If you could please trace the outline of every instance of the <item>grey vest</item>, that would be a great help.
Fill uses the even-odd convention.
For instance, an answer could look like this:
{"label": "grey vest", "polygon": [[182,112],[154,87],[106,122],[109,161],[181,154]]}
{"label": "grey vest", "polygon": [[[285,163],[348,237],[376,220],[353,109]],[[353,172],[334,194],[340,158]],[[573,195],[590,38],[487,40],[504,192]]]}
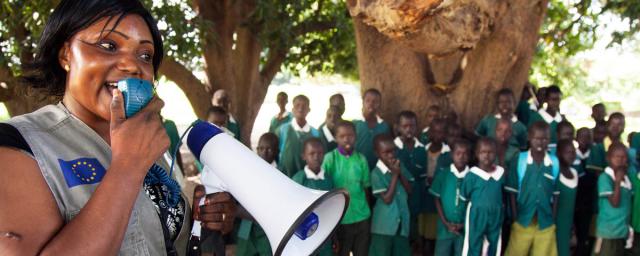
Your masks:
{"label": "grey vest", "polygon": [[[7,121],[19,131],[29,145],[45,180],[54,197],[61,215],[65,223],[69,223],[80,211],[88,201],[100,183],[73,186],[70,189],[64,176],[60,161],[69,161],[82,158],[96,158],[106,171],[111,163],[111,150],[109,145],[93,130],[70,113],[60,102],[58,105],[49,105],[31,113],[15,117]],[[148,198],[142,186],[136,200],[120,250],[119,255],[166,255],[166,250],[161,221],[152,200]],[[185,254],[189,233],[190,214],[188,202],[183,194],[185,205],[185,219],[175,243],[176,249],[180,255]],[[168,165],[165,160],[161,159],[155,163],[168,170]]]}

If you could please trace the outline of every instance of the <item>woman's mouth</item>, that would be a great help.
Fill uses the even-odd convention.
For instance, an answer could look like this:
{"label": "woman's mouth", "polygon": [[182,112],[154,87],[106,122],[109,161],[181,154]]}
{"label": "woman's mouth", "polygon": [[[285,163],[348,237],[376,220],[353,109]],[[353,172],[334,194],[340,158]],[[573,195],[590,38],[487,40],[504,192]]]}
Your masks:
{"label": "woman's mouth", "polygon": [[103,85],[111,95],[113,94],[113,90],[118,88],[117,83],[118,82],[105,82]]}

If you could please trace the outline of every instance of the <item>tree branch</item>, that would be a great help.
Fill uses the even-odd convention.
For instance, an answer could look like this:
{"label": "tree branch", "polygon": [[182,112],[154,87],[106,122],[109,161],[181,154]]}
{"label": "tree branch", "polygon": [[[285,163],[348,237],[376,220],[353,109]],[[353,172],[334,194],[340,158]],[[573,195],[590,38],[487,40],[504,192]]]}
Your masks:
{"label": "tree branch", "polygon": [[194,76],[192,72],[172,58],[165,58],[159,70],[160,74],[164,75],[168,79],[176,83],[183,91],[189,100],[197,116],[203,119],[208,109],[203,106],[210,106],[210,93],[205,90],[205,86],[198,78]]}
{"label": "tree branch", "polygon": [[292,33],[294,37],[297,37],[302,36],[308,33],[319,32],[331,29],[336,28],[337,24],[335,21],[308,21],[300,24],[299,25],[292,28]]}

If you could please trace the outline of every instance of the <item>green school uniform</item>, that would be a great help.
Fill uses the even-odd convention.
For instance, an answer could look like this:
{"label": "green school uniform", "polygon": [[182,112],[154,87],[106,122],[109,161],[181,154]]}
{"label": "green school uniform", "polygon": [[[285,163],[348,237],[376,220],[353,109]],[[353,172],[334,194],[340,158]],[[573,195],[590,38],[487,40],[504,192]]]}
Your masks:
{"label": "green school uniform", "polygon": [[303,146],[304,141],[312,137],[319,137],[319,132],[307,123],[304,127],[300,127],[294,120],[287,125],[280,126],[280,132],[277,134],[280,140],[280,153],[279,168],[283,173],[289,177],[292,177],[297,171],[302,169],[305,164],[302,158]]}
{"label": "green school uniform", "polygon": [[[613,142],[607,135],[602,143],[595,144],[591,147],[589,156],[586,163],[586,168],[591,171],[596,171],[598,172],[603,171],[608,164],[606,158],[606,154],[609,147]],[[636,167],[637,163],[637,150],[629,148],[628,151],[628,158],[629,166]]]}
{"label": "green school uniform", "polygon": [[531,155],[531,151],[520,153],[527,154],[526,159],[526,169],[520,183],[518,172],[519,159],[512,161],[509,173],[515,175],[508,175],[505,190],[508,192],[517,194],[517,210],[518,216],[515,216],[515,220],[523,227],[528,227],[531,223],[534,217],[537,216],[540,231],[554,225],[552,209],[552,201],[553,195],[559,193],[555,184],[556,177],[554,176],[551,156],[547,153],[544,158],[543,163],[535,163]]}
{"label": "green school uniform", "polygon": [[578,182],[578,172],[572,168],[570,170],[574,177],[570,179],[561,174],[559,176],[557,184],[559,193],[558,200],[556,218],[556,237],[559,256],[570,256],[570,248],[571,230],[573,222],[575,202]]}
{"label": "green school uniform", "polygon": [[[325,171],[321,169],[321,171],[317,174],[312,171],[306,165],[305,168],[294,175],[292,179],[297,183],[311,189],[321,190],[328,191],[334,188],[333,182],[329,176],[325,175]],[[329,239],[324,243],[322,244],[315,255],[320,256],[329,256],[333,255],[332,248],[331,240]]]}
{"label": "green school uniform", "polygon": [[227,123],[226,128],[232,133],[236,139],[241,141],[241,132],[240,125],[230,113],[229,115],[229,119]]}
{"label": "green school uniform", "polygon": [[273,117],[272,118],[270,122],[269,131],[269,132],[273,133],[277,133],[278,129],[281,125],[285,124],[291,121],[293,116],[292,115],[290,112],[287,112],[281,120],[278,120],[277,115]]}
{"label": "green school uniform", "polygon": [[422,208],[422,200],[427,192],[425,180],[426,176],[426,152],[424,146],[415,138],[414,146],[411,150],[407,148],[399,137],[395,137],[394,143],[397,148],[397,155],[400,162],[407,168],[414,178],[412,185],[412,191],[409,197],[409,206],[412,219],[415,219]]}
{"label": "green school uniform", "polygon": [[336,188],[345,188],[349,193],[349,206],[340,224],[350,224],[362,221],[368,219],[371,214],[366,197],[365,190],[371,186],[370,181],[370,173],[365,156],[355,151],[349,156],[341,154],[339,149],[335,149],[325,155],[323,162],[322,167],[332,179]]}
{"label": "green school uniform", "polygon": [[321,134],[320,138],[325,148],[325,152],[328,152],[333,150],[337,148],[337,143],[335,140],[334,136],[326,125],[325,123],[324,123],[320,125],[319,130],[320,134]]}
{"label": "green school uniform", "polygon": [[[392,178],[392,174],[388,167],[379,159],[376,166],[371,173],[371,184],[372,194],[376,197],[376,201],[372,215],[371,233],[375,234],[391,236],[399,235],[405,237],[409,237],[409,229],[410,215],[408,201],[408,193],[402,185],[400,179],[398,179],[392,201],[388,205],[382,198],[382,194],[388,191]],[[413,182],[414,178],[405,167],[401,164],[401,173],[409,182]]]}
{"label": "green school uniform", "polygon": [[485,239],[489,242],[488,255],[497,255],[500,248],[500,241],[503,217],[504,215],[503,210],[502,194],[504,183],[504,175],[505,171],[501,166],[496,166],[496,170],[491,173],[488,173],[477,167],[473,167],[465,177],[462,183],[460,194],[460,198],[467,202],[465,220],[465,234],[462,255],[481,255],[482,251],[483,243]]}
{"label": "green school uniform", "polygon": [[374,151],[373,140],[376,135],[385,133],[390,134],[390,127],[384,120],[377,116],[377,123],[375,127],[371,128],[370,129],[365,119],[359,120],[354,120],[353,123],[356,129],[356,137],[355,150],[362,153],[366,157],[368,166],[372,168],[376,165],[377,158]]}
{"label": "green school uniform", "polygon": [[638,172],[636,168],[634,170],[629,172],[628,176],[629,176],[632,183],[633,193],[634,194],[632,212],[632,227],[636,233],[640,233],[640,172]]}
{"label": "green school uniform", "polygon": [[[431,159],[429,159],[429,149],[432,144],[430,143],[425,146],[426,156],[426,167],[424,175],[425,179],[430,178],[435,178],[436,173],[444,169],[448,168],[452,161],[450,153],[451,149],[447,144],[443,143],[441,150],[436,160],[434,172],[429,172],[428,167],[430,164]],[[437,214],[437,209],[436,211],[433,195],[429,193],[427,193],[422,202],[423,208],[422,212],[431,213]],[[428,189],[432,184],[427,184]]]}
{"label": "green school uniform", "polygon": [[421,143],[426,145],[427,144],[430,142],[428,135],[429,127],[425,127],[422,131],[419,136],[419,139]]}
{"label": "green school uniform", "polygon": [[631,181],[627,175],[625,175],[620,191],[620,199],[618,207],[615,207],[610,204],[608,197],[613,194],[615,175],[613,169],[607,167],[598,179],[598,193],[599,197],[598,202],[599,209],[597,218],[596,229],[596,235],[598,238],[609,239],[626,239],[628,234],[628,225],[630,224],[631,202],[633,192]]}
{"label": "green school uniform", "polygon": [[518,147],[511,145],[509,145],[505,151],[504,154],[504,163],[499,163],[499,159],[497,156],[496,159],[495,164],[497,165],[509,167],[512,161],[517,161],[518,154],[520,153],[520,149]]}
{"label": "green school uniform", "polygon": [[[463,170],[458,170],[452,163],[449,168],[443,170],[436,173],[433,184],[429,190],[431,194],[440,199],[443,214],[445,219],[449,222],[459,224],[464,224],[465,216],[466,202],[460,198],[460,193],[463,180],[469,171],[468,166]],[[464,236],[450,233],[440,218],[438,219],[437,230],[437,238],[435,251],[435,255],[461,255]]]}
{"label": "green school uniform", "polygon": [[516,108],[515,113],[519,120],[524,124],[528,124],[529,122],[530,113],[531,113],[533,109],[537,109],[537,107],[527,101],[524,101],[520,100]]}
{"label": "green school uniform", "polygon": [[272,255],[272,252],[269,241],[264,231],[258,224],[248,220],[243,219],[240,224],[238,231],[238,236],[236,248],[236,255],[241,256],[256,256],[254,255],[265,256]]}
{"label": "green school uniform", "polygon": [[170,144],[169,151],[172,156],[175,151],[175,150],[179,143],[180,137],[180,136],[175,123],[171,120],[167,119],[165,119],[163,123],[163,125],[168,136],[170,140]]}
{"label": "green school uniform", "polygon": [[[521,122],[518,119],[514,114],[511,119],[512,123],[512,135],[510,139],[509,143],[519,148],[527,148],[527,127]],[[476,134],[480,136],[489,137],[495,139],[496,137],[495,131],[498,120],[502,118],[500,114],[494,115],[488,115],[483,118],[477,125],[475,130]]]}
{"label": "green school uniform", "polygon": [[538,121],[544,121],[549,124],[550,130],[550,141],[549,148],[555,148],[557,141],[557,135],[556,133],[557,129],[557,125],[565,119],[558,111],[555,116],[551,116],[546,110],[547,109],[542,108],[530,116],[529,127],[534,123]]}

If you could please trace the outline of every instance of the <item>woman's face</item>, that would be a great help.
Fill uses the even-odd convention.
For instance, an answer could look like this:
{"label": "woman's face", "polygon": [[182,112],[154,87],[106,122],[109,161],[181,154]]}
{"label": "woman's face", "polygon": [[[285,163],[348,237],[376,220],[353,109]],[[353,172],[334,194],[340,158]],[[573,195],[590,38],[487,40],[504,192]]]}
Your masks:
{"label": "woman's face", "polygon": [[154,52],[153,40],[149,29],[142,17],[135,15],[126,15],[115,28],[114,26],[118,17],[114,17],[110,20],[106,17],[99,20],[85,29],[78,32],[67,41],[60,52],[60,64],[68,70],[64,100],[65,105],[77,116],[86,121],[110,121],[110,105],[112,98],[112,90],[115,86],[117,81],[126,78],[138,78],[153,82],[154,68],[152,63]]}

